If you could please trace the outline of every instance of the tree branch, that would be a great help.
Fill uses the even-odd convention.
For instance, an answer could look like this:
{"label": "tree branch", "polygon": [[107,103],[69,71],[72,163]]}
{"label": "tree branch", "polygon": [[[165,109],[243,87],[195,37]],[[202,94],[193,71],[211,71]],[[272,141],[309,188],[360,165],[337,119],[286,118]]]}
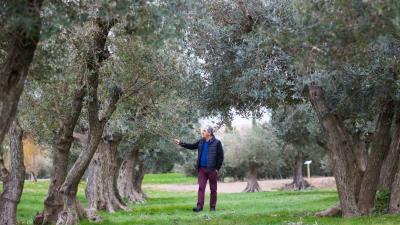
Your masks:
{"label": "tree branch", "polygon": [[245,34],[250,32],[253,30],[253,26],[255,23],[255,21],[251,15],[246,5],[243,0],[236,0],[236,3],[246,19],[246,21],[243,25],[243,29],[242,29]]}
{"label": "tree branch", "polygon": [[76,125],[81,113],[83,105],[84,98],[86,93],[86,87],[83,83],[83,79],[81,82],[81,87],[76,90],[72,101],[72,105],[71,109],[66,111],[64,119],[61,122],[60,121],[61,125],[59,129],[59,135],[56,136],[57,140],[56,141],[57,144],[72,142],[72,137],[73,131]]}
{"label": "tree branch", "polygon": [[[115,18],[108,20],[97,18],[95,22],[99,30],[99,34],[94,39],[95,43],[93,51],[89,52],[87,56],[87,66],[91,73],[87,76],[88,94],[89,99],[88,101],[89,127],[98,127],[99,123],[102,119],[101,118],[99,122],[99,102],[98,97],[99,71],[99,64],[103,61],[108,58],[109,54],[106,45],[106,41],[111,28],[114,26],[117,21]],[[115,100],[115,93],[113,93],[111,99],[110,104],[111,108],[116,107],[112,105],[115,105],[119,98],[120,93],[117,100]],[[109,110],[106,110],[106,115],[110,115]],[[112,112],[116,109],[114,108]]]}
{"label": "tree branch", "polygon": [[123,94],[122,99],[124,100],[133,95],[137,93],[142,89],[153,82],[155,81],[153,80],[151,80],[147,82],[136,89],[133,89],[129,92],[123,92]]}
{"label": "tree branch", "polygon": [[117,104],[122,95],[122,92],[120,88],[118,87],[114,87],[116,88],[113,88],[109,102],[107,108],[105,109],[100,117],[100,122],[108,121],[115,110],[117,106]]}
{"label": "tree branch", "polygon": [[253,18],[249,12],[249,11],[246,5],[243,0],[236,0],[236,2],[239,8],[242,12],[243,14],[246,18],[247,19],[252,23],[254,23],[254,22]]}

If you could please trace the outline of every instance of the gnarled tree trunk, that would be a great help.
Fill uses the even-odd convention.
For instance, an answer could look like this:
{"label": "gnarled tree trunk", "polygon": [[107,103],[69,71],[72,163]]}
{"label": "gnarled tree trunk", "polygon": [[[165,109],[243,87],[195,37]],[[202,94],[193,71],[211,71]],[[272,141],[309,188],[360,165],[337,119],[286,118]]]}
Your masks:
{"label": "gnarled tree trunk", "polygon": [[327,141],[327,145],[330,152],[330,156],[332,164],[341,207],[342,215],[346,217],[361,215],[360,214],[357,204],[358,193],[356,189],[357,185],[356,181],[359,176],[359,169],[357,165],[357,161],[353,153],[353,148],[352,139],[345,129],[344,123],[340,117],[331,113],[325,101],[324,94],[322,88],[318,86],[308,86],[309,98],[324,130]]}
{"label": "gnarled tree trunk", "polygon": [[378,187],[381,168],[385,158],[388,152],[391,141],[391,137],[390,133],[394,112],[394,105],[393,101],[388,101],[385,105],[382,111],[379,116],[371,145],[371,149],[370,153],[368,157],[367,166],[363,177],[361,182],[361,186],[359,191],[358,206],[360,211],[363,215],[367,215],[372,213],[374,205],[376,193]]}
{"label": "gnarled tree trunk", "polygon": [[104,128],[115,110],[122,93],[120,89],[116,88],[113,89],[109,100],[108,106],[100,114],[100,105],[98,96],[99,72],[101,62],[106,59],[109,55],[105,45],[110,30],[116,21],[114,19],[106,20],[99,18],[91,22],[93,31],[92,29],[90,40],[93,45],[92,49],[87,53],[86,60],[86,66],[90,72],[86,78],[88,101],[87,107],[89,127],[88,138],[87,143],[67,175],[60,189],[63,196],[63,211],[59,213],[57,224],[63,224],[67,225],[78,224],[81,219],[86,218],[97,221],[101,219],[93,214],[94,209],[83,210],[77,198],[78,185],[81,179],[89,165],[96,151],[101,140]]}
{"label": "gnarled tree trunk", "polygon": [[6,9],[2,18],[6,18],[6,21],[2,21],[5,26],[1,31],[8,35],[7,45],[6,47],[7,55],[4,62],[0,67],[0,144],[2,143],[6,132],[8,131],[11,123],[14,119],[17,109],[19,99],[23,89],[28,72],[31,63],[40,37],[41,21],[40,12],[43,0],[27,1],[29,0],[9,1],[11,0],[2,2],[2,9]]}
{"label": "gnarled tree trunk", "polygon": [[77,198],[78,185],[94,154],[96,150],[101,139],[101,134],[102,130],[94,130],[89,136],[90,141],[87,145],[81,152],[77,160],[71,169],[68,173],[66,178],[63,184],[60,189],[60,193],[62,194],[63,198],[63,209],[58,215],[57,224],[63,224],[67,225],[78,224],[81,219],[87,218],[91,220],[97,221],[101,218],[96,217],[98,216],[88,218],[92,214],[89,214],[85,211],[79,202]]}
{"label": "gnarled tree trunk", "polygon": [[310,187],[310,184],[304,179],[303,174],[303,160],[304,162],[303,156],[299,154],[295,157],[295,161],[293,167],[293,182],[289,184],[285,185],[284,189],[294,189],[301,190]]}
{"label": "gnarled tree trunk", "polygon": [[146,196],[142,189],[142,183],[144,176],[144,166],[142,162],[139,157],[139,149],[134,148],[128,153],[126,157],[121,164],[119,171],[118,182],[118,189],[121,196],[129,202],[134,203],[142,203],[146,200]]}
{"label": "gnarled tree trunk", "polygon": [[[395,106],[393,101],[389,97],[385,102],[377,120],[375,130],[372,137],[369,152],[366,151],[362,138],[349,135],[344,125],[344,119],[337,115],[331,112],[325,99],[322,88],[318,86],[308,86],[309,98],[324,130],[328,142],[327,146],[330,151],[334,174],[336,181],[340,202],[335,208],[339,208],[343,216],[347,216],[368,215],[372,212],[379,181],[383,174],[380,174],[381,170],[390,148],[397,145],[397,140],[396,127],[391,134],[391,130]],[[400,191],[395,194],[396,180],[392,185],[391,207],[396,207],[395,196],[400,195]],[[400,173],[399,175],[399,183],[400,185]]]}
{"label": "gnarled tree trunk", "polygon": [[22,145],[23,131],[16,120],[15,120],[10,128],[9,134],[10,142],[10,147],[11,165],[9,171],[7,171],[7,176],[2,179],[3,183],[3,191],[0,197],[0,224],[5,225],[16,225],[17,223],[16,215],[17,205],[19,203],[23,189],[24,182],[25,176],[25,170],[23,158],[23,143]]}
{"label": "gnarled tree trunk", "polygon": [[70,150],[73,140],[73,132],[79,119],[82,110],[85,93],[85,87],[81,82],[81,87],[76,90],[72,102],[72,108],[66,110],[64,118],[61,120],[61,124],[55,136],[55,143],[53,147],[54,148],[52,158],[52,171],[50,179],[50,183],[47,196],[44,202],[44,208],[43,213],[38,214],[35,219],[34,224],[38,225],[45,224],[53,224],[57,222],[58,215],[63,208],[63,203],[62,196],[59,192],[59,189],[65,180],[68,170],[68,165]]}
{"label": "gnarled tree trunk", "polygon": [[98,148],[93,158],[89,167],[88,182],[86,189],[86,196],[89,203],[89,207],[98,210],[104,210],[108,212],[114,212],[119,209],[128,210],[118,191],[117,184],[119,164],[117,158],[117,148],[121,139],[120,135],[116,134],[114,135],[103,139]]}
{"label": "gnarled tree trunk", "polygon": [[253,164],[251,164],[249,170],[247,182],[247,186],[246,187],[243,191],[244,192],[258,192],[262,191],[262,190],[258,183],[257,178],[257,165]]}

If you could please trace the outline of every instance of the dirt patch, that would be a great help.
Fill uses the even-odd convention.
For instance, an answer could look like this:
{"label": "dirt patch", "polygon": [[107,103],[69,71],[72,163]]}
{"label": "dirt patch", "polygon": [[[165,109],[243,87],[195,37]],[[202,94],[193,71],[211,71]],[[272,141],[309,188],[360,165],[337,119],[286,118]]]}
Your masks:
{"label": "dirt patch", "polygon": [[[154,189],[167,191],[182,192],[188,192],[197,191],[199,185],[195,184],[150,184],[148,185],[144,185],[144,188],[149,189]],[[241,192],[245,189],[247,182],[229,182],[225,183],[219,182],[218,185],[218,193],[236,193]],[[335,181],[333,177],[317,177],[315,178],[307,179],[308,183],[309,181],[313,187],[321,189],[335,189],[336,187]],[[292,179],[282,179],[280,180],[263,180],[259,181],[260,186],[263,191],[272,191],[277,190],[284,186],[284,185],[292,182]],[[209,189],[207,186],[206,190],[209,191]]]}

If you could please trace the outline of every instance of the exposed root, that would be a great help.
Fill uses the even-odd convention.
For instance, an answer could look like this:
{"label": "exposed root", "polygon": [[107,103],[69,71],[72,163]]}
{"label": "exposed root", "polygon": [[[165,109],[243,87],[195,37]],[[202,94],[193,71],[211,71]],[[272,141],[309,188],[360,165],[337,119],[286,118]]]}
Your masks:
{"label": "exposed root", "polygon": [[320,217],[324,217],[341,216],[342,214],[342,213],[341,209],[340,204],[337,204],[333,206],[332,207],[320,212],[316,213],[316,216]]}
{"label": "exposed root", "polygon": [[127,201],[130,203],[144,203],[146,201],[147,195],[145,193],[134,190],[133,190],[128,194],[127,195]]}
{"label": "exposed root", "polygon": [[258,180],[249,180],[246,187],[243,191],[244,192],[261,192],[262,190],[257,181]]}
{"label": "exposed root", "polygon": [[58,216],[57,225],[72,225],[79,224],[80,220],[87,218],[89,220],[93,222],[98,222],[102,221],[101,217],[96,214],[96,209],[91,208],[87,209],[84,209],[78,200],[73,196],[74,197],[68,196],[66,201],[66,205],[64,206],[64,210],[60,212]]}
{"label": "exposed root", "polygon": [[287,184],[283,187],[282,186],[281,190],[303,190],[308,188],[312,188],[313,187],[310,183],[303,179],[302,181],[296,182],[292,181],[294,182]]}

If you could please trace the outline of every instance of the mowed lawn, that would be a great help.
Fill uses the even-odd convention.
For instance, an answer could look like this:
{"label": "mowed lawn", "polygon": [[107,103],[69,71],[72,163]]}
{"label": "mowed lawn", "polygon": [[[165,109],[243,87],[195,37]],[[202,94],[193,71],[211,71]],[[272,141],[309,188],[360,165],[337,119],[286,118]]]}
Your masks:
{"label": "mowed lawn", "polygon": [[[102,212],[98,213],[104,218],[103,223],[90,223],[84,220],[81,224],[104,224],[111,225],[122,224],[126,225],[135,224],[155,224],[159,225],[174,224],[268,224],[289,224],[293,225],[308,224],[312,225],[317,224],[386,224],[391,225],[400,224],[400,216],[379,216],[345,219],[337,217],[329,218],[320,218],[313,216],[315,212],[326,208],[337,202],[337,193],[332,190],[318,190],[295,192],[269,192],[253,193],[219,194],[218,199],[218,207],[216,212],[209,212],[207,204],[204,212],[198,213],[191,212],[191,208],[196,204],[196,192],[169,192],[153,190],[145,190],[149,197],[146,203],[130,205],[130,211],[122,211],[112,214]],[[40,182],[36,183],[26,182],[23,196],[18,208],[18,219],[21,224],[32,224],[32,219],[36,213],[42,210],[43,202],[48,186],[47,182]],[[145,175],[145,184],[169,183],[191,184],[197,180],[192,177],[185,177],[179,174],[162,174],[160,175]],[[83,189],[86,184],[82,183],[79,193],[79,197],[86,206]]]}

